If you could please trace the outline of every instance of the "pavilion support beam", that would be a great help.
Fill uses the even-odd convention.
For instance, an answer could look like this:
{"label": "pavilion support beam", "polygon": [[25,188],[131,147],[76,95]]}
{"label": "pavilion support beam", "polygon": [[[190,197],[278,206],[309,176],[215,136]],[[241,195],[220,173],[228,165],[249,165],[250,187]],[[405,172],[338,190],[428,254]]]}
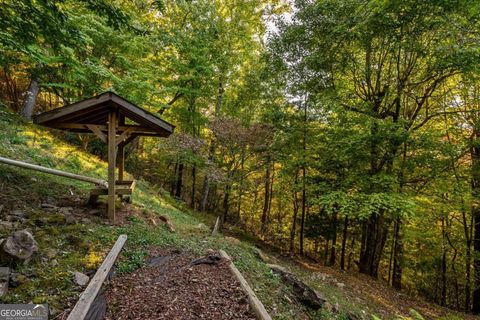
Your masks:
{"label": "pavilion support beam", "polygon": [[122,143],[121,142],[118,146],[117,154],[118,156],[118,165],[117,163],[118,169],[118,179],[119,181],[123,181],[124,179],[124,161],[125,157],[124,148],[124,144]]}
{"label": "pavilion support beam", "polygon": [[94,125],[88,124],[85,126],[89,129],[99,138],[105,143],[107,143],[108,138],[107,137],[101,130],[98,125]]}
{"label": "pavilion support beam", "polygon": [[116,141],[116,134],[117,118],[117,114],[115,110],[113,110],[109,113],[108,122],[108,184],[108,203],[107,208],[108,217],[111,222],[115,222],[115,185],[116,155],[116,148],[117,150]]}
{"label": "pavilion support beam", "polygon": [[116,138],[116,144],[117,146],[127,139],[129,136],[130,138],[131,132],[134,130],[131,128],[127,128],[125,131]]}

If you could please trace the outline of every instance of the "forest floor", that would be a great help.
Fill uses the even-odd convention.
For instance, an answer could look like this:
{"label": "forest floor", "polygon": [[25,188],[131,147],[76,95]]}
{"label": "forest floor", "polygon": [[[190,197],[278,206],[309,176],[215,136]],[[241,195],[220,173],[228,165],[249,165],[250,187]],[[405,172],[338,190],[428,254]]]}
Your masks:
{"label": "forest floor", "polygon": [[[262,247],[267,254],[278,256],[279,262],[316,290],[336,309],[312,311],[296,301],[289,286],[285,285],[256,254],[255,247],[262,244],[254,240],[236,241],[222,235],[211,236],[214,217],[190,211],[185,205],[174,200],[162,190],[140,180],[131,205],[118,204],[118,222],[112,226],[102,216],[102,208],[92,208],[85,205],[90,185],[84,183],[8,166],[0,165],[0,238],[6,237],[15,230],[24,229],[31,231],[40,248],[37,256],[28,264],[11,266],[18,282],[0,299],[1,303],[48,303],[52,311],[51,319],[62,319],[74,305],[84,287],[74,283],[74,272],[93,274],[119,235],[125,234],[129,237],[116,265],[117,278],[113,280],[108,297],[110,302],[109,317],[116,311],[111,307],[117,305],[123,290],[139,278],[158,276],[161,270],[148,267],[149,257],[156,256],[151,250],[179,250],[179,259],[171,260],[172,268],[184,266],[195,257],[202,256],[210,249],[223,249],[229,254],[273,319],[379,319],[422,319],[412,309],[429,319],[464,319],[468,317],[387,289],[382,283],[361,276],[341,272],[306,261],[281,257],[267,247]],[[0,156],[42,165],[76,173],[105,178],[107,165],[99,159],[67,143],[49,131],[24,122],[0,107]],[[220,263],[220,271],[203,266],[171,279],[171,285],[185,288],[188,276],[200,277],[213,288],[217,288],[210,282],[214,274],[226,280],[221,286],[239,300],[233,301],[218,301],[227,304],[232,303],[244,313],[237,286],[226,277]],[[209,290],[199,284],[192,287],[199,290],[193,297],[202,297],[199,304],[206,303],[207,312],[215,314],[201,290]],[[21,211],[24,215],[19,221],[11,219],[13,210]],[[195,301],[185,300],[177,304],[182,310]],[[172,223],[174,231],[161,221],[164,216]]]}
{"label": "forest floor", "polygon": [[192,264],[197,259],[203,259],[188,252],[175,249],[152,248],[146,266],[132,272],[113,279],[107,292],[108,313],[106,319],[110,320],[177,319],[222,319],[255,320],[255,316],[249,308],[248,298],[238,282],[233,276],[228,266],[228,262],[212,252],[209,256],[217,256],[222,260],[209,264],[204,263]]}

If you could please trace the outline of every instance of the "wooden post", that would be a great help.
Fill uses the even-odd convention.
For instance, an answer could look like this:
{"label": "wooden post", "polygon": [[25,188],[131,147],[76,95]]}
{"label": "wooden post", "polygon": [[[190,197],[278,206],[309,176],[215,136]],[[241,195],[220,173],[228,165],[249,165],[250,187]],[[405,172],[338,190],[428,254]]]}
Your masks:
{"label": "wooden post", "polygon": [[119,181],[123,181],[124,179],[124,144],[122,143],[121,142],[118,146],[118,151],[117,149],[118,157],[118,179]]}
{"label": "wooden post", "polygon": [[113,223],[115,220],[115,180],[116,158],[116,124],[117,118],[116,111],[112,110],[109,114],[108,133],[108,206],[108,217]]}

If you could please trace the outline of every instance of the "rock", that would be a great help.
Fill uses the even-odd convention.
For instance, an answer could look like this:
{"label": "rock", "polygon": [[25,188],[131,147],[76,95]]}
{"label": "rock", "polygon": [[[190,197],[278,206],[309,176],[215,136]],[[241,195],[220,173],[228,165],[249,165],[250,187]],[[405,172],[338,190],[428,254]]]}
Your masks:
{"label": "rock", "polygon": [[26,277],[23,275],[15,272],[10,274],[9,282],[9,286],[13,288],[15,288],[19,286],[26,281]]}
{"label": "rock", "polygon": [[76,271],[74,274],[74,279],[76,284],[83,287],[84,286],[86,286],[90,280],[90,278],[86,275],[80,272]]}
{"label": "rock", "polygon": [[23,210],[18,210],[19,209],[15,210],[12,210],[10,213],[10,215],[18,218],[26,218],[27,215],[26,214]]}
{"label": "rock", "polygon": [[76,222],[76,220],[74,216],[72,215],[66,215],[65,218],[65,223],[68,224],[75,224]]}
{"label": "rock", "polygon": [[14,223],[13,223],[9,221],[0,221],[0,231],[9,231],[13,229],[14,227]]}
{"label": "rock", "polygon": [[0,297],[5,295],[7,293],[8,289],[10,274],[10,269],[7,267],[0,267]]}
{"label": "rock", "polygon": [[14,233],[1,242],[0,247],[0,257],[2,261],[7,262],[25,262],[29,260],[38,250],[38,245],[34,238],[30,232],[26,230],[21,230]]}
{"label": "rock", "polygon": [[207,231],[209,230],[208,226],[207,226],[203,223],[199,223],[196,227],[196,229],[203,231]]}
{"label": "rock", "polygon": [[56,257],[58,254],[58,250],[52,249],[51,248],[46,250],[45,255],[48,259],[52,259]]}
{"label": "rock", "polygon": [[312,289],[307,285],[300,280],[293,274],[289,272],[284,268],[280,266],[276,265],[269,265],[273,272],[279,274],[282,278],[283,281],[291,286],[294,294],[298,301],[302,302],[306,306],[316,310],[320,308],[324,305],[326,301],[321,297]]}
{"label": "rock", "polygon": [[326,303],[325,301],[323,308],[327,311],[331,313],[335,313],[337,311],[333,305],[327,301]]}
{"label": "rock", "polygon": [[355,314],[351,312],[348,312],[346,315],[347,319],[350,320],[361,320],[361,317],[360,317]]}
{"label": "rock", "polygon": [[[267,265],[273,272],[278,274],[283,273],[287,273],[289,272],[286,268],[279,265],[273,264],[267,264]],[[278,271],[280,272],[275,272]]]}
{"label": "rock", "polygon": [[340,282],[337,282],[336,285],[340,288],[344,288],[345,286],[345,284]]}
{"label": "rock", "polygon": [[87,218],[82,218],[81,221],[82,223],[87,224],[91,223],[91,220]]}
{"label": "rock", "polygon": [[258,248],[254,248],[254,251],[255,253],[263,262],[268,263],[278,263],[278,259],[277,259],[274,257],[269,256],[265,254],[262,250]]}
{"label": "rock", "polygon": [[101,210],[97,209],[93,209],[89,211],[89,214],[92,215],[100,216],[102,212]]}
{"label": "rock", "polygon": [[73,209],[72,207],[62,207],[58,209],[58,213],[65,215],[70,215],[72,213]]}
{"label": "rock", "polygon": [[241,243],[242,242],[238,239],[233,237],[225,237],[225,240],[231,244],[234,245],[240,245]]}
{"label": "rock", "polygon": [[320,280],[324,281],[328,279],[327,278],[330,276],[328,274],[317,272],[319,273],[315,273],[314,276],[314,278]]}
{"label": "rock", "polygon": [[165,216],[161,215],[157,217],[161,220],[165,225],[170,232],[175,232],[175,229],[173,225],[169,219]]}

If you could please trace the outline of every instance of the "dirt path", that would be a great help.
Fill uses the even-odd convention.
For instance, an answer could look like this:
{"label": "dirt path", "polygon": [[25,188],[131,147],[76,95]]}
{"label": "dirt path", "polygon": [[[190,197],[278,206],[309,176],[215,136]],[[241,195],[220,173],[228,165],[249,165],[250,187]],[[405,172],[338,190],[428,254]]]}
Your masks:
{"label": "dirt path", "polygon": [[214,264],[203,264],[192,265],[191,262],[196,258],[191,254],[173,249],[170,250],[152,250],[151,257],[148,261],[149,265],[132,273],[115,278],[111,283],[106,293],[107,301],[107,314],[106,319],[114,320],[131,319],[145,320],[150,319],[173,319],[177,320],[198,319],[256,319],[250,310],[247,297],[229,271],[226,261],[220,261]]}

